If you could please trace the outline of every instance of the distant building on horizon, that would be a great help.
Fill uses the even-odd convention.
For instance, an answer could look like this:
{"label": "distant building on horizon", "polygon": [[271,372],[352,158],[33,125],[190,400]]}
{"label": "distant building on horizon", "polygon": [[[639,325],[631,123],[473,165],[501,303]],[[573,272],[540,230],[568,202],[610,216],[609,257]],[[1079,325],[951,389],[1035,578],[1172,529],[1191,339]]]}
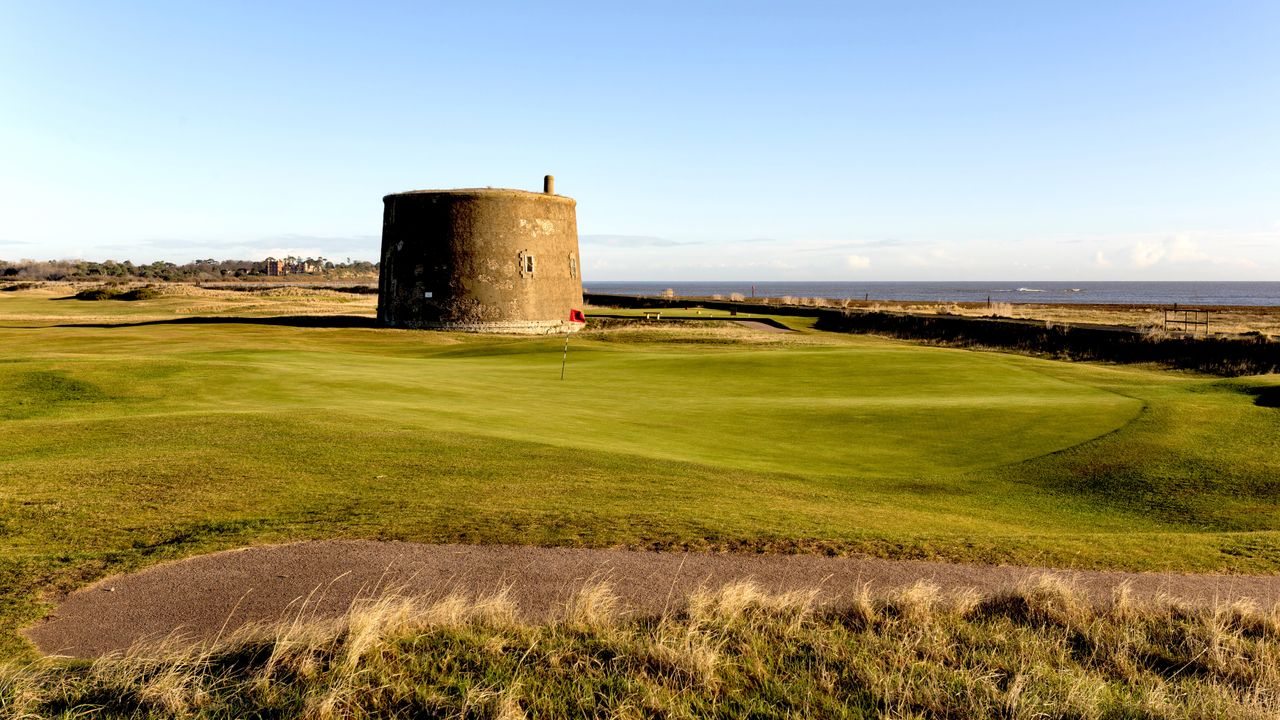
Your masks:
{"label": "distant building on horizon", "polygon": [[266,258],[265,263],[266,275],[271,276],[285,276],[293,274],[310,274],[318,272],[322,269],[322,265],[309,259],[305,260],[290,256],[282,260],[271,257]]}

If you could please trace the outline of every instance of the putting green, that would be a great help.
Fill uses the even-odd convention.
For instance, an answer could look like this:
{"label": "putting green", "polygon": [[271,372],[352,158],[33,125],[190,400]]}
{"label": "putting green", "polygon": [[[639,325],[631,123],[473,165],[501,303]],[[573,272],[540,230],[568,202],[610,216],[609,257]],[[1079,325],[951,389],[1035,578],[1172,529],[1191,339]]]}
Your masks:
{"label": "putting green", "polygon": [[125,418],[144,436],[174,415],[219,415],[228,426],[255,414],[347,415],[368,428],[424,433],[460,433],[755,471],[795,473],[854,484],[872,477],[913,477],[1004,465],[1069,447],[1119,428],[1141,410],[1140,400],[1052,377],[996,355],[933,349],[870,341],[851,346],[718,348],[619,346],[583,338],[572,344],[565,380],[559,380],[562,340],[416,334],[401,336],[377,330],[328,330],[222,325],[42,330],[36,356],[0,364],[0,383],[13,438],[50,432],[49,423],[75,422],[88,441],[101,422]]}

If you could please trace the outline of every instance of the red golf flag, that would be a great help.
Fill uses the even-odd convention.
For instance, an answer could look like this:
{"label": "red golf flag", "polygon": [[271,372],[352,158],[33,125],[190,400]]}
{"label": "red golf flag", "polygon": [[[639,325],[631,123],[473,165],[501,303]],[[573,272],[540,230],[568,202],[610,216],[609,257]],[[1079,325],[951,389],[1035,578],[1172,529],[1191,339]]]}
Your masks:
{"label": "red golf flag", "polygon": [[586,321],[584,314],[581,310],[575,309],[571,309],[569,315],[569,321],[576,323],[585,323]]}

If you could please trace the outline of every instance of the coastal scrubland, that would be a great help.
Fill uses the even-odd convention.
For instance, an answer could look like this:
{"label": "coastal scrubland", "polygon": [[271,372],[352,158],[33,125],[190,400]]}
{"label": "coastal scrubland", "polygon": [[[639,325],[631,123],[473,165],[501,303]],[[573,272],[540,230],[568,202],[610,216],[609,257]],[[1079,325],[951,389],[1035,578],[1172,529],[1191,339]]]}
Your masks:
{"label": "coastal scrubland", "polygon": [[[989,305],[984,303],[955,303],[869,302],[849,305],[859,309],[959,315],[973,317],[1001,317],[1036,320],[1062,324],[1092,324],[1131,327],[1157,336],[1169,332],[1179,332],[1182,328],[1175,324],[1170,331],[1164,325],[1166,307],[1156,306],[1103,304],[1071,304],[995,302]],[[1280,309],[1270,306],[1211,307],[1208,311],[1209,332],[1226,335],[1255,333],[1267,336],[1280,336]],[[1176,320],[1180,315],[1175,314],[1170,317]]]}
{"label": "coastal scrubland", "polygon": [[[131,302],[75,300],[65,286],[50,285],[0,293],[0,653],[13,658],[31,653],[16,631],[46,612],[46,599],[105,575],[193,554],[257,543],[326,537],[752,552],[811,552],[1064,567],[1270,573],[1280,569],[1280,417],[1275,376],[1232,378],[932,347],[881,338],[813,332],[802,318],[776,318],[796,332],[766,333],[732,324],[715,312],[681,325],[623,319],[596,321],[571,339],[565,380],[559,380],[564,337],[522,338],[384,330],[373,327],[371,296],[298,288],[235,292],[161,286],[160,296]],[[885,642],[911,642],[927,660],[926,641],[1006,643],[998,653],[1044,653],[1084,679],[1098,717],[1165,702],[1244,713],[1260,707],[1190,661],[1199,651],[1174,637],[1150,641],[1171,654],[1168,666],[1155,667],[1156,649],[1135,665],[1092,666],[1101,656],[1069,629],[1027,628],[1004,616],[947,610],[942,624],[902,625],[903,612],[884,605]],[[757,613],[761,635],[732,639],[718,695],[671,700],[674,714],[696,714],[752,683],[748,649],[763,652],[788,627],[808,628],[810,645],[838,653],[876,638],[833,617],[803,613],[804,622]],[[605,634],[632,648],[666,642],[639,620],[574,635],[562,628],[532,627],[509,631],[540,649],[556,637],[591,666],[616,668]],[[924,706],[886,707],[906,680],[886,676],[847,712],[933,713]],[[1275,644],[1261,614],[1230,630],[1275,664]],[[649,696],[632,669],[601,674],[602,687],[633,704]],[[955,660],[947,660],[919,680],[968,693]],[[403,638],[386,647],[395,662],[433,663],[421,644]],[[58,680],[70,698],[99,680],[83,667]],[[506,702],[477,690],[437,688],[451,702]],[[800,691],[781,680],[756,686],[759,702]],[[218,660],[258,669],[269,648]],[[513,636],[456,629],[478,647]],[[1137,630],[1089,615],[1084,619],[1128,639]],[[1016,673],[982,680],[1004,693],[1019,687]],[[1208,616],[1177,616],[1166,628],[1200,627]],[[557,677],[562,668],[534,651],[535,665]],[[701,621],[666,620],[682,633]],[[967,669],[978,683],[989,663]],[[1124,683],[1152,672],[1150,686]],[[823,667],[817,654],[795,667]]]}
{"label": "coastal scrubland", "polygon": [[[1185,329],[1175,324],[1170,328],[1165,327],[1165,311],[1174,308],[1158,305],[1103,304],[1099,303],[981,302],[858,300],[791,296],[746,298],[736,293],[727,297],[714,295],[710,299],[759,304],[762,312],[768,312],[769,306],[795,306],[815,308],[838,308],[856,311],[951,315],[970,317],[992,317],[1042,321],[1047,323],[1085,325],[1101,325],[1131,328],[1156,336],[1180,332]],[[1274,337],[1280,336],[1280,308],[1273,306],[1203,306],[1191,305],[1183,309],[1200,308],[1208,311],[1209,333],[1221,335],[1245,335],[1250,334]],[[1187,328],[1203,334],[1204,328]],[[1174,320],[1181,316],[1175,314],[1170,316]],[[674,294],[666,298],[678,299]]]}

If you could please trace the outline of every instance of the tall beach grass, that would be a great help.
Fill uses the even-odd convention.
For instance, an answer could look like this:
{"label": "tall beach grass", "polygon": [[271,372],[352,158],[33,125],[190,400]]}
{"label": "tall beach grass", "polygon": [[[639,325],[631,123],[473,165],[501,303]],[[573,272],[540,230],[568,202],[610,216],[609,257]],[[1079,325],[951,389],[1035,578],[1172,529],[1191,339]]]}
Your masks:
{"label": "tall beach grass", "polygon": [[0,672],[0,713],[7,717],[455,717],[460,718],[613,717],[1274,718],[1280,711],[1280,612],[1244,603],[1197,608],[1166,601],[1136,605],[1123,589],[1101,606],[1056,577],[1044,576],[1002,594],[944,593],[924,583],[882,598],[863,591],[855,601],[837,609],[817,606],[814,593],[770,594],[747,582],[696,592],[660,616],[628,616],[605,584],[584,586],[553,623],[523,623],[509,596],[453,597],[426,601],[390,594],[358,603],[341,620],[300,622],[246,630],[204,648],[152,647],[89,663],[43,661]]}

